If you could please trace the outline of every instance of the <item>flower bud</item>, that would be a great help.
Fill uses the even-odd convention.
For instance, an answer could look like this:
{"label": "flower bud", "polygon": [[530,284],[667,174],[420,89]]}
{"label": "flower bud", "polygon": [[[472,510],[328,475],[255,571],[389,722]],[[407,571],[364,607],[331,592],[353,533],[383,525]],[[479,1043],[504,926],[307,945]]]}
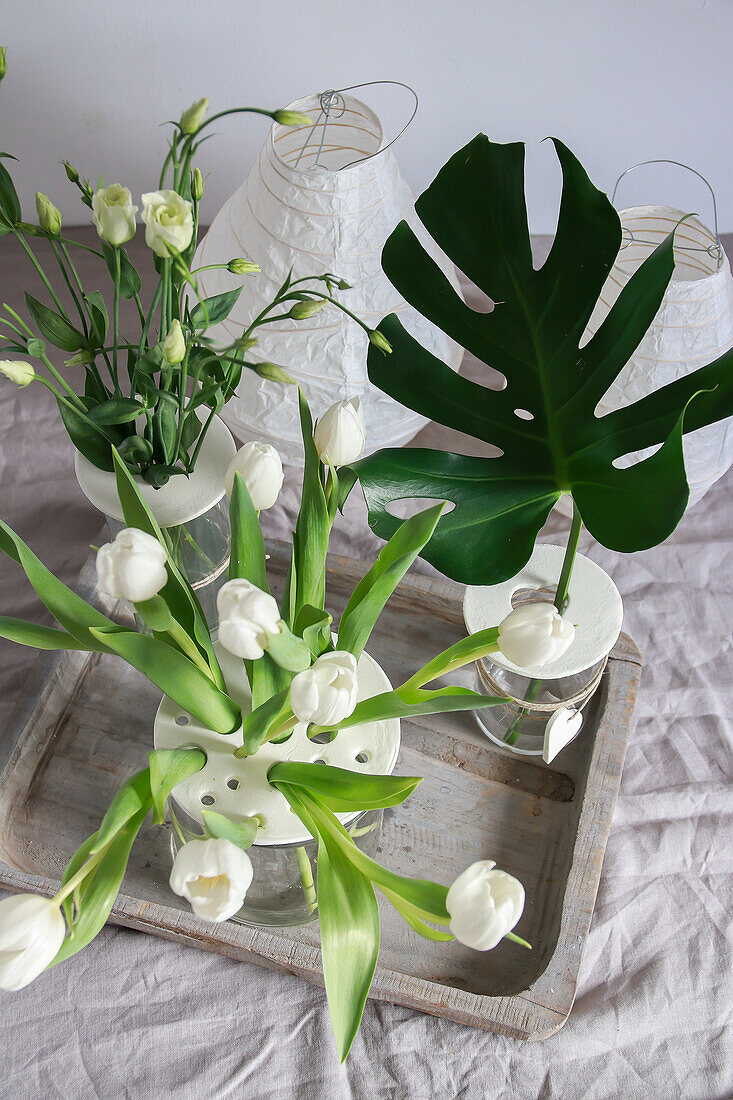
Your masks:
{"label": "flower bud", "polygon": [[495,870],[495,862],[491,860],[482,860],[474,863],[458,876],[449,889],[446,898],[446,907],[450,916],[450,930],[458,941],[469,947],[482,951],[494,948],[506,934],[512,930],[520,918],[524,908],[525,892],[521,882],[513,876],[501,870]]}
{"label": "flower bud", "polygon": [[80,176],[78,171],[67,161],[62,161],[67,177],[71,183],[76,184],[79,182]]}
{"label": "flower bud", "polygon": [[255,373],[264,378],[281,383],[293,385],[297,385],[297,380],[282,368],[276,364],[268,362],[261,362],[254,367]]}
{"label": "flower bud", "polygon": [[0,81],[5,77],[7,70],[6,49],[4,46],[0,46]]}
{"label": "flower bud", "polygon": [[276,501],[282,487],[284,476],[281,459],[276,449],[268,444],[263,444],[256,441],[248,441],[233,457],[225,474],[225,488],[229,497],[232,493],[235,473],[239,473],[243,478],[254,507],[257,512],[271,508]]}
{"label": "flower bud", "polygon": [[24,387],[31,383],[35,377],[35,372],[32,364],[24,361],[0,361],[0,374],[3,374],[18,385]]}
{"label": "flower bud", "polygon": [[95,358],[95,352],[86,347],[75,354],[65,361],[66,366],[71,366],[86,365],[93,362]]}
{"label": "flower bud", "polygon": [[348,283],[345,279],[340,279],[337,283],[338,289],[344,291],[352,288],[352,284]]}
{"label": "flower bud", "polygon": [[217,607],[219,615],[219,642],[233,655],[250,660],[259,660],[267,647],[268,635],[279,632],[281,619],[277,603],[273,597],[244,578],[227,581],[217,593]]}
{"label": "flower bud", "polygon": [[333,404],[317,422],[314,433],[314,441],[320,457],[325,464],[329,462],[335,467],[346,465],[356,460],[361,454],[365,445],[365,428],[363,407],[359,396]]}
{"label": "flower bud", "polygon": [[0,901],[0,988],[11,991],[23,988],[36,978],[55,958],[65,938],[66,926],[58,904],[46,898],[31,894],[18,894]]}
{"label": "flower bud", "polygon": [[146,226],[145,237],[146,244],[160,257],[167,258],[173,253],[185,251],[190,244],[193,234],[193,207],[191,202],[182,198],[177,192],[167,189],[146,193],[141,196],[143,206],[142,219]]}
{"label": "flower bud", "polygon": [[320,656],[309,669],[297,674],[291,682],[290,697],[291,708],[299,721],[324,726],[336,726],[352,714],[358,700],[358,682],[356,658],[350,652],[337,650]]}
{"label": "flower bud", "polygon": [[383,334],[378,330],[371,330],[369,333],[369,343],[388,355],[392,352],[392,346]]}
{"label": "flower bud", "polygon": [[200,128],[203,122],[208,106],[208,99],[204,97],[193,103],[188,109],[184,111],[180,119],[179,125],[182,132],[187,135],[195,134]]}
{"label": "flower bud", "polygon": [[61,213],[48,196],[40,192],[36,192],[35,197],[35,204],[40,227],[48,234],[55,237],[60,235],[62,224],[62,218]]}
{"label": "flower bud", "polygon": [[113,184],[107,187],[98,189],[92,196],[92,209],[94,221],[100,238],[114,247],[118,247],[135,237],[136,227],[135,216],[139,208],[132,203],[132,197],[129,189],[118,184]]}
{"label": "flower bud", "polygon": [[511,662],[521,668],[543,665],[556,660],[568,649],[575,637],[575,626],[558,613],[553,604],[544,602],[524,603],[513,610],[499,625],[498,647],[502,654]]}
{"label": "flower bud", "polygon": [[188,841],[178,850],[170,876],[170,886],[174,893],[187,899],[196,915],[203,919],[221,923],[234,916],[240,909],[253,878],[253,870],[250,858],[245,851],[226,838]]}
{"label": "flower bud", "polygon": [[275,112],[273,117],[275,122],[283,126],[303,126],[312,125],[312,119],[307,115],[303,113],[286,109],[282,109]]}
{"label": "flower bud", "polygon": [[183,331],[179,319],[174,319],[164,340],[162,346],[163,357],[170,366],[181,362],[185,356],[186,350],[186,343]]}
{"label": "flower bud", "polygon": [[191,190],[192,198],[197,202],[201,200],[204,188],[204,181],[200,170],[197,166],[193,171],[191,177]]}
{"label": "flower bud", "polygon": [[118,533],[114,541],[103,545],[97,552],[96,565],[100,589],[114,599],[122,598],[134,603],[152,599],[167,583],[166,551],[156,538],[136,528],[125,528]]}
{"label": "flower bud", "polygon": [[327,304],[325,299],[312,300],[300,301],[295,303],[290,310],[288,316],[295,320],[303,320],[309,318],[321,310]]}
{"label": "flower bud", "polygon": [[247,337],[242,336],[234,342],[237,349],[241,351],[246,351],[255,346],[259,343],[258,338],[253,336]]}
{"label": "flower bud", "polygon": [[227,268],[230,273],[242,275],[255,275],[261,271],[260,266],[253,262],[240,258],[236,258],[229,261]]}

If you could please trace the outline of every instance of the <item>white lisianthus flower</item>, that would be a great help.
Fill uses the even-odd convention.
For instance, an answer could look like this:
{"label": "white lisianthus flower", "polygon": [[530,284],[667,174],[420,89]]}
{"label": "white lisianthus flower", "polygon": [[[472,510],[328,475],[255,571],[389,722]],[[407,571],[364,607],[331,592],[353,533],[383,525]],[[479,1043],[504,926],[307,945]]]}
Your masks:
{"label": "white lisianthus flower", "polygon": [[19,894],[0,901],[0,988],[10,991],[19,990],[35,979],[53,960],[65,939],[66,927],[59,905],[46,898],[31,894]]}
{"label": "white lisianthus flower", "polygon": [[219,615],[219,641],[232,655],[251,660],[256,660],[262,657],[267,644],[268,635],[279,632],[281,619],[277,603],[273,596],[265,592],[244,578],[227,581],[217,593],[217,607]]}
{"label": "white lisianthus flower", "polygon": [[297,674],[291,682],[290,698],[291,707],[298,721],[325,726],[336,726],[352,714],[358,701],[357,659],[350,652],[337,650],[320,656],[309,669]]}
{"label": "white lisianthus flower", "polygon": [[142,219],[146,227],[145,236],[146,244],[159,256],[167,258],[173,253],[184,252],[191,242],[193,234],[193,204],[172,190],[165,189],[141,195],[143,205]]}
{"label": "white lisianthus flower", "polygon": [[543,665],[557,659],[569,648],[575,637],[575,626],[559,614],[553,604],[546,602],[525,603],[514,609],[499,625],[498,647],[503,655],[514,664],[520,667]]}
{"label": "white lisianthus flower", "polygon": [[32,364],[24,361],[0,361],[0,374],[3,374],[19,386],[24,387],[31,383],[35,377],[35,372]]}
{"label": "white lisianthus flower", "polygon": [[220,838],[189,841],[180,848],[175,858],[169,881],[172,890],[189,901],[194,912],[200,918],[216,922],[223,922],[236,914],[241,907],[253,877],[252,863],[247,853],[229,840]]}
{"label": "white lisianthus flower", "polygon": [[108,596],[117,599],[121,598],[133,603],[149,600],[161,590],[167,582],[166,561],[166,551],[154,537],[136,528],[125,528],[119,532],[113,542],[104,545],[97,551],[96,564],[99,586]]}
{"label": "white lisianthus flower", "polygon": [[136,215],[139,208],[132,203],[132,197],[129,189],[119,184],[113,184],[96,191],[92,197],[92,209],[95,226],[101,239],[114,246],[119,246],[134,238],[136,231]]}
{"label": "white lisianthus flower", "polygon": [[333,404],[317,422],[314,433],[315,445],[323,462],[330,462],[335,468],[357,460],[364,449],[366,436],[363,407],[359,396]]}
{"label": "white lisianthus flower", "polygon": [[446,900],[446,907],[450,916],[450,930],[458,941],[477,950],[489,950],[495,947],[505,935],[513,929],[523,912],[525,897],[524,887],[515,877],[501,870],[495,870],[495,862],[491,860],[482,860],[474,863],[458,876],[449,889]]}
{"label": "white lisianthus flower", "polygon": [[179,319],[174,319],[162,345],[163,356],[168,364],[173,365],[181,362],[185,356],[186,350],[186,343],[183,331]]}
{"label": "white lisianthus flower", "polygon": [[228,497],[232,494],[235,473],[239,473],[243,478],[256,511],[266,510],[273,506],[277,499],[283,484],[284,474],[281,459],[276,449],[271,445],[249,440],[233,457],[225,474],[225,486]]}

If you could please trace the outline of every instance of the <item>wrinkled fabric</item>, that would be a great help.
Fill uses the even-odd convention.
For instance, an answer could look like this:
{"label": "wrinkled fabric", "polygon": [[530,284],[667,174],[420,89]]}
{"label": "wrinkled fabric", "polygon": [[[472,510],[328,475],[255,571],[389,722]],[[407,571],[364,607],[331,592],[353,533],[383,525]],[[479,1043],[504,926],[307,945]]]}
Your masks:
{"label": "wrinkled fabric", "polygon": [[[376,1097],[423,1100],[541,1097],[545,1100],[721,1098],[733,1095],[733,1035],[730,1027],[733,883],[731,619],[733,615],[733,482],[730,475],[715,485],[664,546],[630,557],[612,554],[584,535],[579,548],[611,573],[625,599],[625,626],[646,657],[640,695],[573,1012],[561,1032],[540,1043],[523,1043],[371,1000],[346,1067],[338,1064],[323,991],[301,980],[135,932],[107,927],[89,948],[16,994],[0,996],[0,1095],[12,1098],[118,1098],[346,1100]],[[71,447],[47,392],[38,386],[22,392],[0,383],[0,513],[65,581],[72,583],[98,534],[99,518],[74,483]],[[35,657],[33,652],[0,641],[0,729],[7,727],[11,709]],[[366,558],[377,548],[356,489],[334,536],[333,550]],[[37,618],[37,601],[17,567],[0,561],[1,612]],[[290,529],[298,496],[298,474],[289,468],[281,498],[263,518],[266,536],[282,536]],[[19,307],[18,267],[12,245],[4,242],[0,257],[3,300]],[[417,441],[464,449],[470,442],[429,426]],[[567,519],[554,515],[541,537],[558,543],[567,533]],[[25,267],[22,282],[37,294]],[[146,250],[136,239],[132,259]]]}

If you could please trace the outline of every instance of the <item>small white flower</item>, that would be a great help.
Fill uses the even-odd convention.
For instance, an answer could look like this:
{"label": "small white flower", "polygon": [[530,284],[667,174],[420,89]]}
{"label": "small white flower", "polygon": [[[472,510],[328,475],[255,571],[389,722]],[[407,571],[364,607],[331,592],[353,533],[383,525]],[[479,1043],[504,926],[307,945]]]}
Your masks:
{"label": "small white flower", "polygon": [[186,342],[179,319],[174,319],[164,340],[162,347],[163,355],[167,363],[171,365],[176,364],[182,361],[186,352]]}
{"label": "small white flower", "polygon": [[255,510],[260,511],[268,509],[274,505],[282,487],[284,475],[281,459],[276,449],[271,445],[249,440],[233,457],[225,474],[225,486],[228,496],[232,494],[235,473],[240,473],[245,482]]}
{"label": "small white flower", "polygon": [[546,763],[550,763],[566,745],[570,743],[578,733],[583,723],[583,716],[581,712],[569,707],[559,707],[551,716],[546,724],[543,748],[543,758]]}
{"label": "small white flower", "polygon": [[333,404],[317,422],[314,433],[314,441],[320,457],[325,462],[329,461],[335,468],[355,461],[361,454],[365,445],[365,427],[363,407],[359,396]]}
{"label": "small white flower", "polygon": [[244,578],[227,581],[217,593],[217,607],[219,615],[219,641],[232,655],[251,660],[256,660],[262,657],[267,644],[267,635],[279,632],[281,619],[277,603],[273,597]]}
{"label": "small white flower", "polygon": [[237,913],[241,907],[253,877],[252,863],[246,852],[227,839],[190,840],[180,848],[175,858],[170,877],[170,887],[177,895],[187,898],[197,917],[216,922],[225,921]]}
{"label": "small white flower", "polygon": [[92,209],[95,226],[101,239],[114,246],[119,246],[134,238],[136,231],[136,214],[139,208],[132,203],[132,197],[129,189],[119,184],[113,184],[95,192],[92,198]]}
{"label": "small white flower", "polygon": [[66,934],[66,927],[59,905],[46,898],[31,894],[19,894],[0,901],[0,988],[10,991],[21,989],[35,979],[52,961],[60,949]]}
{"label": "small white flower", "polygon": [[143,206],[142,219],[146,226],[145,239],[148,246],[159,256],[167,258],[173,253],[185,251],[191,242],[193,234],[193,207],[191,202],[182,198],[177,192],[167,189],[146,193],[141,196]]}
{"label": "small white flower", "polygon": [[350,716],[355,709],[358,699],[357,660],[350,652],[338,650],[321,655],[309,669],[297,674],[291,682],[290,701],[293,712],[299,721],[326,726],[335,726]]}
{"label": "small white flower", "polygon": [[19,386],[24,387],[31,383],[35,377],[35,372],[32,364],[24,361],[0,361],[0,374],[3,374]]}
{"label": "small white flower", "polygon": [[505,935],[513,929],[522,914],[525,900],[525,892],[521,882],[513,876],[501,870],[495,870],[495,861],[482,860],[474,863],[460,874],[449,889],[446,900],[446,907],[451,918],[450,930],[458,941],[477,950],[489,950],[495,947]]}
{"label": "small white flower", "polygon": [[524,603],[513,610],[499,625],[498,646],[503,655],[514,664],[520,667],[543,665],[557,659],[569,648],[575,636],[575,626],[559,614],[553,604],[546,602]]}
{"label": "small white flower", "polygon": [[97,551],[96,564],[99,586],[108,596],[117,599],[121,598],[136,603],[151,599],[165,586],[167,580],[165,548],[154,537],[136,528],[125,528],[119,532],[113,542],[104,545]]}

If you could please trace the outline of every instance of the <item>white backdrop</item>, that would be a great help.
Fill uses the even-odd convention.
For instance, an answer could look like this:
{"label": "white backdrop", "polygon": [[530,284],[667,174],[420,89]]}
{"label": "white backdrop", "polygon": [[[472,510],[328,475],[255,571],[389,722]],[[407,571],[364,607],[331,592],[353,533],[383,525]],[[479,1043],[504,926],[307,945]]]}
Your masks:
{"label": "white backdrop", "polygon": [[[104,170],[106,182],[123,181],[137,193],[155,186],[165,140],[156,123],[177,116],[192,99],[207,94],[214,110],[236,103],[276,107],[312,91],[386,77],[413,83],[422,98],[419,115],[396,149],[404,175],[415,190],[422,190],[449,155],[481,129],[498,141],[522,139],[529,143],[529,203],[533,232],[552,232],[557,203],[558,175],[551,149],[538,143],[546,134],[558,134],[577,152],[598,184],[609,190],[617,174],[633,161],[667,156],[693,165],[709,177],[718,191],[722,231],[733,231],[733,148],[726,134],[733,82],[728,56],[733,40],[733,4],[726,0],[456,0],[277,0],[95,0],[4,0],[1,33],[11,68],[0,92],[0,147],[22,158],[15,171],[26,213],[31,214],[34,190],[49,191],[71,223],[87,220],[57,162],[66,156],[94,180]],[[265,120],[226,120],[220,137],[203,148],[202,165],[212,173],[202,214],[208,221],[244,177],[265,134]],[[711,219],[704,194],[675,175],[641,180],[619,197],[633,201],[667,201]]]}

